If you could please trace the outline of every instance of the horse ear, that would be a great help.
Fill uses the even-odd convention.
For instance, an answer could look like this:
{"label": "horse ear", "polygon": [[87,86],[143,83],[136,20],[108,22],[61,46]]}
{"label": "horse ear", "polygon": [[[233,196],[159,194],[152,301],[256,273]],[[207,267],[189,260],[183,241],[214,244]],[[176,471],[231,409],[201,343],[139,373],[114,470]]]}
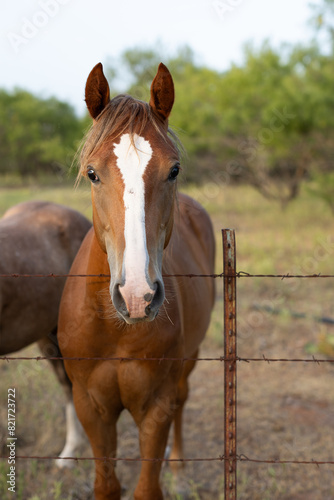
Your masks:
{"label": "horse ear", "polygon": [[172,77],[167,67],[162,63],[160,63],[158,69],[157,73],[151,85],[151,92],[150,105],[154,112],[158,114],[164,121],[168,119],[173,106],[174,100],[174,86]]}
{"label": "horse ear", "polygon": [[103,72],[103,67],[101,63],[98,63],[92,70],[89,75],[86,83],[85,92],[85,101],[89,112],[92,118],[96,119],[97,117],[102,111],[109,102],[110,100],[110,92],[108,83]]}

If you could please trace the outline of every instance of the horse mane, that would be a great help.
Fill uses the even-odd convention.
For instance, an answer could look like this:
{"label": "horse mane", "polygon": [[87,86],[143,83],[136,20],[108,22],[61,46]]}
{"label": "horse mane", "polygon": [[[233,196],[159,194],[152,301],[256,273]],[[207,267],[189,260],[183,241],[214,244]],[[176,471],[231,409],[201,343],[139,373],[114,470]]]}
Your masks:
{"label": "horse mane", "polygon": [[141,135],[147,125],[150,123],[165,141],[169,137],[178,152],[183,151],[181,143],[175,133],[168,127],[167,136],[159,120],[154,114],[148,103],[136,99],[129,95],[121,94],[112,99],[99,115],[84,137],[77,153],[76,158],[80,161],[76,184],[78,184],[81,177],[84,173],[87,165],[92,154],[99,149],[104,142],[112,138],[115,140],[127,131],[130,135],[131,140],[134,145],[134,134]]}

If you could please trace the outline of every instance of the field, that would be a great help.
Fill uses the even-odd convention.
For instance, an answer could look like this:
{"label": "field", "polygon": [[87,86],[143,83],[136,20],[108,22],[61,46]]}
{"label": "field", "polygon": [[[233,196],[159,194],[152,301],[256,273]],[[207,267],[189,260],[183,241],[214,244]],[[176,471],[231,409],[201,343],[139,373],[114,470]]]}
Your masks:
{"label": "field", "polygon": [[[334,405],[334,366],[329,363],[269,363],[263,362],[238,363],[238,454],[254,459],[305,460],[334,461],[333,440]],[[206,185],[201,188],[189,187],[187,192],[199,200],[208,210],[214,223],[217,241],[216,271],[222,273],[221,228],[236,229],[237,257],[237,270],[255,274],[288,273],[292,274],[325,273],[334,274],[334,239],[332,235],[333,217],[326,205],[304,193],[283,211],[278,205],[265,199],[248,187]],[[333,317],[333,279],[313,279],[239,278],[238,283],[238,354],[242,357],[317,358],[334,358],[334,331],[332,326],[318,321],[318,317]],[[65,435],[64,397],[53,373],[45,361],[1,362],[0,418],[1,456],[7,456],[7,389],[14,386],[17,391],[17,454],[27,456],[56,456],[63,447]],[[334,498],[333,465],[291,465],[255,464],[245,461],[238,464],[238,500],[329,500]],[[191,377],[191,394],[185,413],[185,450],[187,458],[208,458],[223,455],[223,365],[216,361],[201,361]],[[80,461],[70,470],[58,471],[53,460],[22,460],[18,463],[16,500],[91,500],[94,474],[92,461]],[[32,187],[16,189],[0,189],[0,215],[11,205],[27,199],[46,199],[70,205],[90,217],[90,196],[87,186],[75,190],[71,187],[52,189]],[[191,498],[195,500],[223,500],[223,462],[188,462],[184,472]],[[217,301],[209,331],[200,353],[207,358],[223,355],[222,308],[222,281],[217,279]],[[119,422],[119,457],[138,457],[137,432],[128,414],[124,413]],[[125,488],[124,499],[131,499],[139,469],[139,463],[121,462],[117,466],[117,474]],[[0,499],[14,499],[6,486],[7,461],[0,461]],[[164,466],[162,475],[167,499],[183,500],[173,493],[173,481],[168,466]],[[19,355],[38,355],[37,349],[31,345]],[[92,456],[89,444],[80,451],[81,456]]]}

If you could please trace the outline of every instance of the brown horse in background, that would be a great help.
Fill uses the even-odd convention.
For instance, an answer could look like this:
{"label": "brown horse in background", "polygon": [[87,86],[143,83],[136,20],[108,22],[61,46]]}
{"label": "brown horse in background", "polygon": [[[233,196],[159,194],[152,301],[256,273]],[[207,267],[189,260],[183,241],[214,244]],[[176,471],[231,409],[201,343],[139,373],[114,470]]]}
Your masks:
{"label": "brown horse in background", "polygon": [[[210,274],[214,272],[215,243],[211,222],[203,208],[189,197],[177,193],[177,178],[180,168],[178,148],[168,129],[168,118],[174,102],[173,80],[167,68],[161,63],[151,86],[150,104],[122,95],[110,100],[109,87],[102,70],[102,64],[97,64],[89,75],[86,86],[86,103],[94,123],[82,149],[80,173],[91,181],[94,226],[85,239],[71,269],[72,274],[110,274],[110,279],[94,277],[67,279],[61,303],[59,321],[59,344],[64,357],[135,358],[126,360],[67,360],[65,366],[73,385],[73,397],[78,416],[90,440],[95,457],[116,457],[116,422],[123,409],[130,411],[139,430],[139,441],[142,460],[141,473],[134,495],[135,500],[158,500],[163,498],[159,476],[171,422],[175,423],[174,444],[171,453],[172,460],[183,458],[181,432],[182,409],[188,394],[187,378],[196,363],[191,360],[183,362],[177,358],[196,358],[199,346],[207,330],[214,301],[214,280],[209,278],[163,277],[178,274]],[[95,500],[119,500],[122,492],[115,473],[113,461],[96,460]],[[144,358],[168,358],[163,361]]]}
{"label": "brown horse in background", "polygon": [[[22,203],[8,210],[0,221],[0,246],[1,250],[0,267],[0,274],[68,274],[69,270],[80,245],[91,225],[85,217],[72,209],[52,203],[35,201]],[[4,355],[23,348],[36,341],[45,357],[60,357],[60,353],[57,341],[57,326],[59,305],[66,278],[22,278],[2,277],[0,281],[0,355]],[[66,395],[67,436],[65,447],[60,456],[64,457],[73,453],[82,441],[82,432],[73,405],[71,384],[65,372],[63,361],[55,360],[51,362]],[[57,466],[69,465],[67,460],[57,460]]]}

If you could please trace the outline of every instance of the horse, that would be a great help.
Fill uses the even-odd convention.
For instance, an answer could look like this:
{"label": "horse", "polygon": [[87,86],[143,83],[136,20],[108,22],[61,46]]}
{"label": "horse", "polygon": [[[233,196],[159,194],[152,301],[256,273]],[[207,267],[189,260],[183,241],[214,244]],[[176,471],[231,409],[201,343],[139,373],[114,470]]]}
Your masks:
{"label": "horse", "polygon": [[181,168],[179,143],[169,129],[168,120],[174,101],[174,84],[169,70],[161,62],[152,83],[149,103],[140,101],[128,95],[119,95],[111,99],[108,84],[100,62],[90,71],[85,88],[85,102],[94,122],[83,143],[80,155],[79,178],[85,177],[90,180],[93,214],[93,226],[84,240],[71,268],[71,274],[87,274],[86,279],[73,277],[66,282],[59,313],[59,346],[65,359],[65,368],[72,382],[74,402],[78,417],[90,441],[95,459],[95,476],[94,491],[96,500],[120,500],[121,487],[115,473],[116,445],[116,422],[123,409],[129,410],[138,428],[141,459],[141,470],[134,494],[135,500],[161,500],[163,496],[159,478],[170,427],[174,420],[174,442],[169,456],[177,474],[177,461],[183,459],[182,436],[182,410],[188,394],[188,376],[195,365],[199,347],[208,327],[215,297],[214,279],[206,276],[191,279],[180,275],[189,273],[207,275],[214,273],[215,241],[211,222],[207,213],[197,202],[177,191],[177,177]]}
{"label": "horse", "polygon": [[[0,236],[1,246],[0,275],[37,274],[45,275],[50,273],[64,275],[68,274],[71,265],[83,239],[92,225],[84,216],[72,209],[54,203],[38,201],[31,201],[18,204],[7,210],[0,221]],[[57,341],[57,326],[59,305],[66,278],[34,277],[26,277],[22,278],[9,276],[0,278],[0,355],[5,355],[24,348],[36,341],[45,357],[61,357]],[[83,441],[83,432],[76,415],[73,403],[71,383],[67,376],[61,359],[51,361],[57,377],[65,392],[66,402],[67,433],[65,446],[59,457],[71,455]],[[55,463],[60,467],[69,465],[68,461],[59,458]]]}

